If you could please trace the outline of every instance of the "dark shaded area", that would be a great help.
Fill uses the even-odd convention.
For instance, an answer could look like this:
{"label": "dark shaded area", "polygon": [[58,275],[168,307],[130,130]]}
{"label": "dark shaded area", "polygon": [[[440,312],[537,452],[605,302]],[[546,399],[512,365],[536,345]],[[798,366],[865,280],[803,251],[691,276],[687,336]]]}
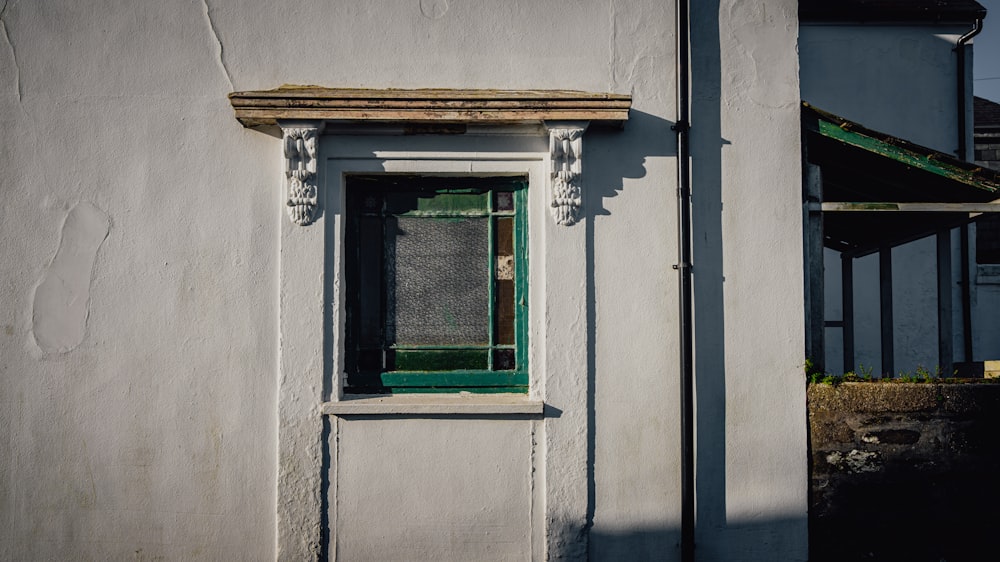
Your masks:
{"label": "dark shaded area", "polygon": [[915,22],[966,23],[986,16],[986,8],[973,0],[799,0],[799,17],[802,22]]}
{"label": "dark shaded area", "polygon": [[[721,7],[718,0],[691,1],[691,27],[696,30],[691,39],[691,189],[694,351],[694,497],[694,560],[752,560],[769,558],[752,556],[752,548],[765,550],[780,526],[762,524],[755,533],[738,532],[727,514],[727,393],[725,287],[724,255],[728,244],[737,249],[741,243],[723,234],[723,151],[730,141],[723,137],[723,80],[720,27],[717,23]],[[742,189],[758,190],[759,197],[772,197],[767,185],[747,185]],[[735,558],[726,553],[740,553]]]}
{"label": "dark shaded area", "polygon": [[[731,521],[708,527],[699,531],[701,539],[694,544],[694,557],[695,561],[768,562],[798,562],[806,559],[794,556],[799,552],[799,538],[804,530],[804,521],[799,518],[760,517],[749,521]],[[613,530],[595,528],[590,531],[591,544],[601,545],[599,549],[591,549],[589,560],[596,562],[679,561],[681,557],[679,526],[652,526]],[[781,553],[782,558],[775,558],[776,553]]]}
{"label": "dark shaded area", "polygon": [[810,515],[810,561],[978,561],[990,559],[1000,544],[993,515],[1000,500],[1000,442],[995,429],[1000,419],[1000,385],[951,384],[848,383],[837,386],[812,384],[809,391],[811,474]]}
{"label": "dark shaded area", "polygon": [[[1000,104],[980,97],[975,97],[973,106],[974,110],[974,157],[976,164],[1000,172]],[[976,262],[982,264],[1000,264],[1000,215],[995,213],[983,215],[976,220]]]}
{"label": "dark shaded area", "polygon": [[590,531],[591,550],[590,555],[590,560],[631,562],[637,560],[680,560],[680,528],[649,528],[615,532],[603,531],[595,529]]}
{"label": "dark shaded area", "polygon": [[994,213],[989,215],[985,215],[979,218],[976,222],[976,262],[980,264],[996,264],[1000,263],[1000,215]]}
{"label": "dark shaded area", "polygon": [[[587,499],[586,529],[588,541],[588,556],[590,560],[617,560],[665,559],[663,553],[677,542],[680,529],[664,529],[622,536],[603,533],[594,529],[595,516],[600,507],[597,502],[596,455],[600,440],[596,398],[598,392],[606,392],[608,387],[618,384],[618,380],[604,375],[599,384],[597,374],[596,345],[598,337],[595,239],[601,236],[601,224],[596,218],[612,215],[605,205],[605,200],[617,197],[624,189],[625,179],[646,177],[646,159],[652,157],[677,157],[671,129],[674,123],[656,115],[632,109],[624,132],[605,129],[588,130],[583,146],[585,162],[602,161],[603,165],[585,167],[584,205],[582,209],[585,219],[581,226],[585,228],[586,290],[586,321],[587,401],[588,443],[587,450]],[[545,417],[559,417],[561,412],[546,402]],[[670,451],[649,451],[649,455],[669,455]]]}

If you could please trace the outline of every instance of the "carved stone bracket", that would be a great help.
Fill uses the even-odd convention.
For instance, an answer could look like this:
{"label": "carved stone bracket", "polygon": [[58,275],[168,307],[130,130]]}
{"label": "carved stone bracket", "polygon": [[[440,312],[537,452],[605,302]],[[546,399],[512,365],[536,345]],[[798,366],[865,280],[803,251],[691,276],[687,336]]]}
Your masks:
{"label": "carved stone bracket", "polygon": [[585,124],[581,126],[549,127],[551,166],[551,213],[557,224],[565,226],[575,224],[578,220],[582,199],[581,177],[582,173],[582,137],[586,128]]}
{"label": "carved stone bracket", "polygon": [[314,220],[318,202],[317,173],[317,160],[320,126],[295,126],[293,127],[282,127],[283,136],[284,168],[287,186],[287,212],[292,221],[301,226],[308,225]]}

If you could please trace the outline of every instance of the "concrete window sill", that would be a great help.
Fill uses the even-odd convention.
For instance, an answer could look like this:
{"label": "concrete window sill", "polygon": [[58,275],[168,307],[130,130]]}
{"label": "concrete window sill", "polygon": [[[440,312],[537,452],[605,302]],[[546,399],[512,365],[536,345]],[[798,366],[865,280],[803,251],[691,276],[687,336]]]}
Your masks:
{"label": "concrete window sill", "polygon": [[496,394],[492,395],[474,394],[444,395],[430,394],[415,394],[411,395],[379,396],[359,396],[323,403],[322,414],[339,416],[350,415],[536,415],[543,415],[544,403],[540,400],[530,399],[526,396]]}

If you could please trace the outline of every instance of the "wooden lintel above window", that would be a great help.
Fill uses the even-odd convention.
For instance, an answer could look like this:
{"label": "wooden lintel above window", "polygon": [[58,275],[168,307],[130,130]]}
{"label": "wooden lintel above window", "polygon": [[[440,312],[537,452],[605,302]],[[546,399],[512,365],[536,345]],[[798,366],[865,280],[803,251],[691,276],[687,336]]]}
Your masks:
{"label": "wooden lintel above window", "polygon": [[618,94],[555,90],[358,89],[325,88],[312,86],[283,86],[274,90],[235,92],[229,95],[237,120],[246,127],[274,125],[280,120],[293,121],[330,121],[400,123],[522,124],[549,121],[589,121],[592,127],[600,124],[621,127],[628,118],[631,96]]}

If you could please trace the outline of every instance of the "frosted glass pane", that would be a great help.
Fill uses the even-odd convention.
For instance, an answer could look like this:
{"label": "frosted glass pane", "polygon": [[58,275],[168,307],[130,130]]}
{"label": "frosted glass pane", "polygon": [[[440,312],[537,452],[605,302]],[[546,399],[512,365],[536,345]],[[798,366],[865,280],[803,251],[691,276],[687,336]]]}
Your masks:
{"label": "frosted glass pane", "polygon": [[445,219],[402,217],[389,217],[387,221],[386,275],[387,279],[387,334],[389,343],[406,344],[487,344],[489,340],[489,296],[490,262],[488,252],[488,218]]}

